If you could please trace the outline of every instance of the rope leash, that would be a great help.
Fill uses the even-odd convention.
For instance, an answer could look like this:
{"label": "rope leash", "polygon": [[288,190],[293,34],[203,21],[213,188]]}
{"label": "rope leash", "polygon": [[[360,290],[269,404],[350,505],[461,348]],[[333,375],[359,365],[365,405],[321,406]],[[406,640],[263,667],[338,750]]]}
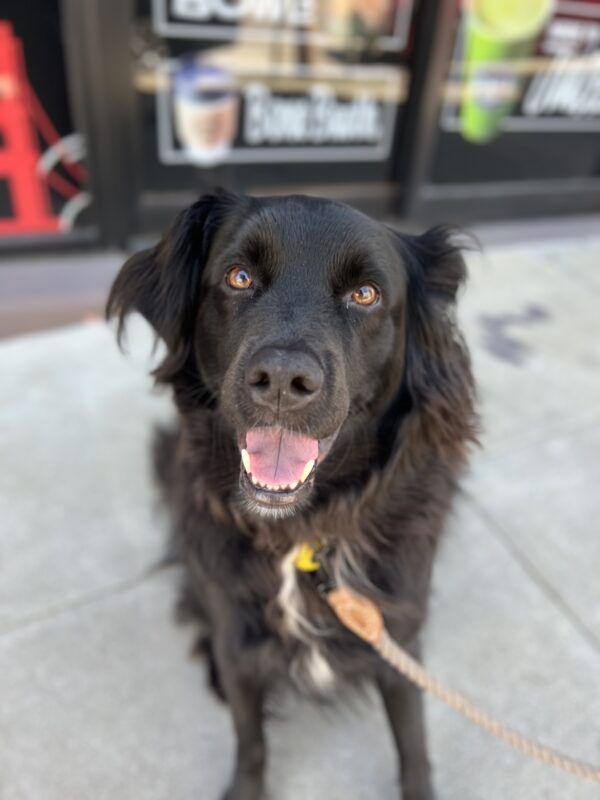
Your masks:
{"label": "rope leash", "polygon": [[537,743],[503,724],[482,710],[458,692],[451,690],[440,681],[432,676],[396,642],[388,635],[380,610],[368,599],[344,587],[333,589],[324,596],[342,624],[361,639],[370,644],[387,663],[421,689],[428,692],[493,736],[524,754],[579,778],[600,784],[600,768],[583,763]]}

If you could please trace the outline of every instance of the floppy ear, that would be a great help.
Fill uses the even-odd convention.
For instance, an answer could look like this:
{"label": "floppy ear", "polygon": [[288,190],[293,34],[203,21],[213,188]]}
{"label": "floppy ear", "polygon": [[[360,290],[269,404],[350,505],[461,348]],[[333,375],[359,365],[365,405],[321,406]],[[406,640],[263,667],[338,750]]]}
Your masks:
{"label": "floppy ear", "polygon": [[156,246],[133,255],[122,267],[111,289],[106,308],[107,317],[117,316],[119,321],[118,338],[121,340],[126,317],[132,310],[141,313],[167,345],[167,357],[154,373],[159,382],[171,382],[179,371],[191,368],[192,345],[199,299],[202,271],[208,257],[213,236],[223,218],[224,212],[240,199],[236,196],[222,191],[215,194],[205,195],[188,208],[181,212]]}
{"label": "floppy ear", "polygon": [[[455,304],[458,291],[466,277],[466,269],[460,247],[454,242],[452,230],[438,226],[419,236],[397,236],[397,245],[406,268],[408,281],[407,299],[405,389],[408,393],[412,410],[413,444],[419,448],[419,441],[446,457],[463,459],[468,440],[476,442],[476,417],[474,409],[474,387],[467,348],[457,328],[455,317]],[[419,456],[413,451],[412,458]]]}

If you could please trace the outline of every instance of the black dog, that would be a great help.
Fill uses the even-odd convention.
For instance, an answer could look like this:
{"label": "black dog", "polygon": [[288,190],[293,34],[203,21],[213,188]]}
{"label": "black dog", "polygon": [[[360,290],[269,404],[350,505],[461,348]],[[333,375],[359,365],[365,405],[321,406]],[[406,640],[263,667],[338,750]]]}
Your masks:
{"label": "black dog", "polygon": [[[290,676],[300,685],[324,693],[337,683],[372,676],[380,689],[398,751],[404,800],[432,798],[419,691],[383,665],[375,654],[339,624],[318,589],[323,582],[347,585],[380,604],[393,638],[418,655],[418,632],[424,617],[433,555],[475,428],[472,381],[467,352],[453,320],[454,299],[465,274],[464,262],[444,229],[436,228],[418,237],[400,235],[342,204],[300,196],[258,199],[221,192],[204,197],[182,213],[157,246],[132,257],[117,276],[107,305],[123,321],[129,311],[140,311],[167,345],[167,355],[155,374],[159,382],[172,385],[179,414],[179,431],[157,438],[157,471],[174,516],[174,545],[187,570],[182,605],[202,623],[214,687],[230,702],[238,740],[236,772],[227,799],[254,800],[262,796],[265,759],[263,716],[265,694],[281,676]],[[323,547],[319,572],[303,572],[295,567],[303,544]]]}

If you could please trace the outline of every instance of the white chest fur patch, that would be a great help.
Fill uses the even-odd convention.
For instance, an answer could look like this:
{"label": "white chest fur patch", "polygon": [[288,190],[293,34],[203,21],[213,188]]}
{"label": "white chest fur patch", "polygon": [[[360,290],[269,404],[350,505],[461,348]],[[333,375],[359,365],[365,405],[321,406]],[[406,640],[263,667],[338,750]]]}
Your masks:
{"label": "white chest fur patch", "polygon": [[291,666],[291,674],[298,684],[307,688],[311,687],[320,692],[324,692],[332,688],[335,682],[335,674],[320,649],[318,639],[323,636],[323,631],[311,623],[305,614],[305,605],[298,583],[295,561],[300,548],[296,545],[284,557],[281,564],[282,583],[277,599],[283,613],[284,623],[288,633],[302,642],[306,647]]}

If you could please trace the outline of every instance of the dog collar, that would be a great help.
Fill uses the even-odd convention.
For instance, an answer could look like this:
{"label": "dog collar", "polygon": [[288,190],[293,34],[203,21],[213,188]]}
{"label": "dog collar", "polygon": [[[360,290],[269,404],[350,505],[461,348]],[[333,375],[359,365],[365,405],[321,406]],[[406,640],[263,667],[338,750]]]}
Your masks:
{"label": "dog collar", "polygon": [[315,545],[305,542],[299,546],[300,547],[294,561],[295,568],[302,572],[317,572],[321,566],[320,562],[316,557],[317,551],[321,549],[320,544]]}
{"label": "dog collar", "polygon": [[316,587],[319,592],[324,595],[331,591],[335,586],[330,565],[331,546],[322,543],[319,539],[312,542],[305,542],[301,544],[294,560],[294,566],[298,571],[314,575],[316,579]]}

